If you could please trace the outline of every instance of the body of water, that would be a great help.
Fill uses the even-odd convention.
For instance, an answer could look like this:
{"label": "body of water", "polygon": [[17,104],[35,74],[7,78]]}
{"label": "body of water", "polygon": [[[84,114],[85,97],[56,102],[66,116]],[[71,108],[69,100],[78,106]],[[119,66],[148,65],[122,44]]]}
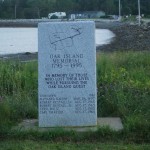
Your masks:
{"label": "body of water", "polygon": [[[18,53],[31,52],[31,53],[39,51],[38,50],[38,39],[37,28],[0,28],[0,55],[9,54],[14,54]],[[96,46],[104,45],[105,44],[109,44],[112,40],[113,37],[115,37],[114,33],[109,30],[105,29],[96,29]]]}

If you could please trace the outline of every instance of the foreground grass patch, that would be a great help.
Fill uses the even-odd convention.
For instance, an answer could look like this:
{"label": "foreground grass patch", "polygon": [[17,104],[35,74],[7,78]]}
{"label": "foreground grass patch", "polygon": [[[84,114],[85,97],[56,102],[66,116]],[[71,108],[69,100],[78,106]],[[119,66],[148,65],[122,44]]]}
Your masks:
{"label": "foreground grass patch", "polygon": [[100,144],[96,143],[92,144],[87,143],[81,144],[83,143],[54,143],[48,142],[30,141],[2,141],[4,142],[0,142],[0,144],[1,150],[11,149],[20,150],[51,150],[49,149],[56,150],[88,150],[86,149],[95,150],[117,150],[115,149],[122,150],[149,150],[150,145],[127,145],[119,144],[121,145],[115,144],[117,145],[111,144]]}
{"label": "foreground grass patch", "polygon": [[100,54],[97,59],[97,65],[98,87],[98,116],[117,116],[121,117],[124,122],[125,128],[133,131],[141,132],[141,130],[146,133],[150,131],[150,93],[150,52],[117,52],[119,53]]}
{"label": "foreground grass patch", "polygon": [[3,125],[5,126],[5,122],[16,122],[24,118],[37,118],[37,92],[38,86],[37,62],[28,63],[24,63],[9,61],[10,62],[0,61],[0,117],[0,126]]}
{"label": "foreground grass patch", "polygon": [[[104,129],[100,130],[96,133],[92,134],[91,133],[84,135],[69,134],[69,140],[77,141],[88,139],[88,141],[95,140],[102,141],[102,138],[106,140],[116,139],[120,139],[123,141],[130,141],[138,143],[150,142],[150,84],[150,52],[118,52],[116,53],[110,53],[97,55],[97,77],[98,99],[98,117],[121,117],[124,125],[124,129],[122,132],[116,133]],[[37,91],[38,87],[38,83],[37,62],[24,63],[16,62],[12,62],[0,61],[0,137],[5,138],[10,137],[14,138],[17,137],[23,140],[22,135],[26,139],[50,139],[60,138],[62,141],[62,136],[66,134],[62,132],[61,134],[57,133],[52,133],[50,132],[46,134],[42,133],[26,132],[27,133],[14,132],[10,131],[11,127],[16,123],[23,119],[32,118],[37,118],[38,111],[37,107],[38,99],[38,93]]]}

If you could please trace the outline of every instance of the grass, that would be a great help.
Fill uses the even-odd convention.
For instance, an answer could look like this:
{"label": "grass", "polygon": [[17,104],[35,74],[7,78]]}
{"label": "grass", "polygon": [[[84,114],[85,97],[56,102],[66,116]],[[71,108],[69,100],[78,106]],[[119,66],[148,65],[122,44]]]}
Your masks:
{"label": "grass", "polygon": [[37,108],[38,91],[37,93],[38,83],[37,62],[24,63],[16,62],[9,61],[9,62],[4,61],[0,61],[0,138],[3,139],[30,139],[62,141],[78,141],[76,142],[85,141],[99,141],[103,142],[108,141],[117,141],[141,143],[145,142],[148,143],[150,142],[150,84],[150,52],[116,52],[114,53],[102,53],[99,55],[97,55],[97,77],[98,99],[98,116],[101,117],[111,117],[109,116],[121,117],[124,125],[124,130],[120,132],[114,132],[110,130],[105,128],[101,129],[95,133],[91,133],[79,134],[73,132],[69,133],[63,132],[50,132],[44,133],[29,131],[30,132],[11,131],[10,130],[12,126],[23,119],[30,118],[37,118],[38,111]]}
{"label": "grass", "polygon": [[0,144],[1,150],[7,150],[5,149],[14,150],[14,149],[17,150],[50,150],[50,149],[55,150],[85,150],[89,149],[94,150],[149,150],[149,147],[150,145],[137,145],[131,144],[133,145],[114,144],[107,144],[89,143],[57,143],[33,141],[29,141],[25,140],[27,141],[6,141],[0,142]]}
{"label": "grass", "polygon": [[37,90],[38,86],[37,62],[35,63],[27,63],[23,64],[19,62],[6,62],[0,61],[0,73],[1,71],[0,78],[0,115],[1,113],[0,121],[0,125],[4,124],[8,121],[12,122],[16,122],[24,118],[37,118]]}
{"label": "grass", "polygon": [[122,119],[132,123],[133,121],[137,122],[148,123],[150,120],[150,108],[149,110],[150,104],[150,53],[144,52],[128,52],[124,53],[102,54],[98,57],[97,65],[98,87],[98,108],[102,108],[98,111],[98,116],[118,116],[122,118]]}
{"label": "grass", "polygon": [[138,138],[141,134],[144,138],[144,134],[150,140],[150,135],[146,133],[150,132],[150,94],[150,53],[148,52],[116,52],[118,53],[102,54],[97,58],[98,89],[98,116],[116,116],[121,117],[126,131],[132,135],[133,131]]}
{"label": "grass", "polygon": [[123,16],[122,21],[122,22],[126,22],[127,21],[132,22],[136,22],[137,21],[136,16],[128,16],[128,18],[124,18]]}

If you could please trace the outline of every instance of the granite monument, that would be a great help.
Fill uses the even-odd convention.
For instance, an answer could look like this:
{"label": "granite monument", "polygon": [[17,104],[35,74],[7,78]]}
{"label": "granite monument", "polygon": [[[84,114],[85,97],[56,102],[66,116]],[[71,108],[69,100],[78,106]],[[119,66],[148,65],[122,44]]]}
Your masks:
{"label": "granite monument", "polygon": [[77,126],[95,126],[97,123],[97,97],[96,74],[96,57],[95,34],[95,23],[91,21],[80,21],[78,22],[67,22],[45,23],[40,23],[38,26],[38,50],[38,63],[39,68],[38,72],[39,78],[38,84],[39,98],[38,104],[39,106],[39,127],[54,127]]}

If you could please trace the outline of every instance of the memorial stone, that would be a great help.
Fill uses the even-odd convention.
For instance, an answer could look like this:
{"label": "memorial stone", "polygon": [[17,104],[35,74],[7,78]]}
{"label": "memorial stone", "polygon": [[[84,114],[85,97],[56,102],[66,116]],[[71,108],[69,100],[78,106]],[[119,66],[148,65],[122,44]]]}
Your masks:
{"label": "memorial stone", "polygon": [[38,54],[39,72],[38,70],[39,80],[39,88],[38,86],[39,94],[39,127],[54,127],[77,126],[95,126],[97,123],[97,98],[96,75],[96,58],[95,35],[95,23],[91,21],[86,21],[84,22],[74,22],[40,23],[38,27],[39,49]]}

